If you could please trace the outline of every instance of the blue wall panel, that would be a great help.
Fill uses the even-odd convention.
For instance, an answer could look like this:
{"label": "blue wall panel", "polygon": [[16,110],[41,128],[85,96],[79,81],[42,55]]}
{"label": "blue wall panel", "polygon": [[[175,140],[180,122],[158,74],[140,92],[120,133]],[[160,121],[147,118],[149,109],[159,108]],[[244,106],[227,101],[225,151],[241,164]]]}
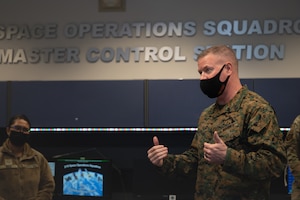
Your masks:
{"label": "blue wall panel", "polygon": [[12,114],[19,113],[26,113],[30,118],[34,127],[144,127],[144,104],[143,81],[63,81],[41,82],[37,81],[35,82],[13,82],[11,87],[12,89],[12,95],[11,100],[12,104],[11,111]]}
{"label": "blue wall panel", "polygon": [[199,80],[150,80],[149,83],[149,127],[197,127],[198,118],[203,110],[205,108],[215,101],[215,99],[210,99],[202,93],[201,88],[200,90]]}
{"label": "blue wall panel", "polygon": [[[50,81],[46,82],[40,81],[1,82],[0,89],[2,92],[0,108],[2,111],[0,115],[0,124],[4,127],[6,120],[6,114],[25,113],[32,119],[33,126],[38,127],[142,127],[146,126],[151,127],[196,127],[199,116],[204,108],[215,102],[215,99],[210,99],[201,92],[199,85],[199,80],[134,80],[130,81]],[[289,127],[296,115],[300,113],[300,93],[297,91],[300,86],[300,79],[242,79],[242,84],[246,84],[249,89],[258,93],[269,101],[275,109],[278,115],[279,123],[281,127]],[[146,102],[144,94],[148,94]],[[5,102],[8,97],[9,103]],[[7,88],[11,89],[7,93]],[[7,98],[6,94],[10,94]]]}
{"label": "blue wall panel", "polygon": [[300,79],[255,79],[254,84],[255,91],[258,93],[271,103],[277,114],[278,119],[280,127],[290,127],[291,124],[296,116],[300,114],[300,94],[299,90],[300,86]]}

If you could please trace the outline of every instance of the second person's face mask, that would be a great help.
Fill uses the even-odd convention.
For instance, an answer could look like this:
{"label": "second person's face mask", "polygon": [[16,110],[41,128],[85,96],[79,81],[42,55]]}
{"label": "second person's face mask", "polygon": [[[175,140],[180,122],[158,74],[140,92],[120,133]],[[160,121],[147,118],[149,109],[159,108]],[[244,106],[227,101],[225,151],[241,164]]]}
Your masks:
{"label": "second person's face mask", "polygon": [[24,134],[23,132],[11,131],[10,134],[9,138],[10,138],[11,143],[16,146],[21,146],[25,144],[27,141],[28,143],[29,135],[30,134]]}

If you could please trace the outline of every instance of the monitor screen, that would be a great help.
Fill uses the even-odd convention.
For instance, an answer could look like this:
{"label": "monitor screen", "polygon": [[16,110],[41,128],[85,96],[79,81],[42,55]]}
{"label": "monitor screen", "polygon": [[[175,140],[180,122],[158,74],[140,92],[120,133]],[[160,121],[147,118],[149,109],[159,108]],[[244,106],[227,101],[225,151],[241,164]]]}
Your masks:
{"label": "monitor screen", "polygon": [[85,159],[58,159],[55,163],[55,172],[56,192],[60,197],[60,199],[73,199],[71,200],[80,199],[92,199],[107,200],[111,199],[111,183],[112,185],[111,177],[111,161],[106,159],[98,159],[100,160],[92,159],[87,160]]}

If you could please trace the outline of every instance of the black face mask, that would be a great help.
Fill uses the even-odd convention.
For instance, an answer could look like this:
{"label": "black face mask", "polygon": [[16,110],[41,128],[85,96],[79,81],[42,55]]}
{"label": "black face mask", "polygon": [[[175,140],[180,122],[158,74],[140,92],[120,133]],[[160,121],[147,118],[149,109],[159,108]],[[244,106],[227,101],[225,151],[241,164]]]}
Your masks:
{"label": "black face mask", "polygon": [[11,143],[16,146],[23,146],[27,141],[28,143],[29,138],[29,134],[24,134],[23,132],[11,131],[10,134],[9,138]]}
{"label": "black face mask", "polygon": [[221,95],[224,91],[227,83],[230,76],[228,76],[226,80],[223,82],[222,83],[219,79],[222,72],[222,71],[226,65],[224,65],[218,73],[213,77],[209,79],[201,80],[200,81],[200,87],[203,93],[207,95],[210,98],[215,98]]}

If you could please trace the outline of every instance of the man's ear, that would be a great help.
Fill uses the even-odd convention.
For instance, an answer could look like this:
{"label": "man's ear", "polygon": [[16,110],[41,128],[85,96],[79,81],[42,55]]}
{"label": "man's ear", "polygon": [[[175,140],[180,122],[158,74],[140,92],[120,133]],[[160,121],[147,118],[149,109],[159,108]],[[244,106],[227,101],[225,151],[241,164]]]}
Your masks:
{"label": "man's ear", "polygon": [[226,72],[228,75],[231,75],[233,71],[233,67],[231,63],[227,63],[225,66]]}

